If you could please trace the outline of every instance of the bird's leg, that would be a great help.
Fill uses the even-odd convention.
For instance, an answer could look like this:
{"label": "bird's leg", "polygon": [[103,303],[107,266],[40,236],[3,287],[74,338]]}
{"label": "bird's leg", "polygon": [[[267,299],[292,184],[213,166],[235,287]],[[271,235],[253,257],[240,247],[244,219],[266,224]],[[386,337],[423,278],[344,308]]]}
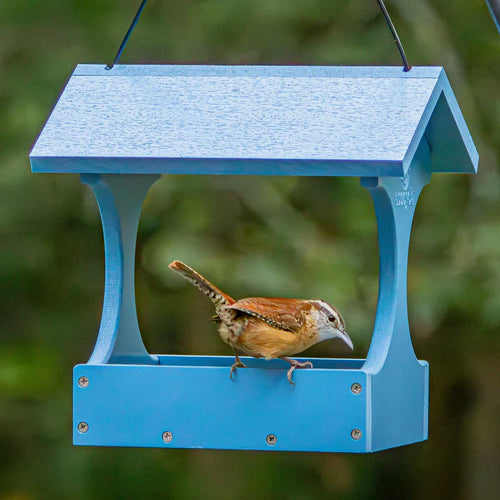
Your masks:
{"label": "bird's leg", "polygon": [[235,372],[237,367],[245,367],[246,369],[246,366],[241,360],[235,350],[233,348],[233,350],[235,357],[235,361],[231,367],[230,374],[231,381],[232,379],[233,372]]}
{"label": "bird's leg", "polygon": [[293,371],[297,368],[313,368],[313,365],[311,361],[300,362],[297,360],[292,359],[287,357],[281,357],[281,359],[288,362],[292,365],[291,366],[287,373],[287,378],[290,383],[290,384],[295,385],[295,382],[293,382],[292,377]]}

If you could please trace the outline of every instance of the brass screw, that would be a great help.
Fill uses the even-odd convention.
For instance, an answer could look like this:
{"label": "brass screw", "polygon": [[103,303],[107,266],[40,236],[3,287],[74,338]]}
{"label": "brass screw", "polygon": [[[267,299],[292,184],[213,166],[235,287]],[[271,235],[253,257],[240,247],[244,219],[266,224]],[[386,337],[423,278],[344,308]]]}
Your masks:
{"label": "brass screw", "polygon": [[272,434],[268,434],[266,437],[266,440],[267,444],[272,446],[276,444],[277,443],[277,439],[276,435]]}
{"label": "brass screw", "polygon": [[361,384],[357,383],[353,383],[351,386],[351,389],[352,393],[357,395],[361,393],[362,392],[362,388]]}
{"label": "brass screw", "polygon": [[89,427],[87,423],[85,422],[79,422],[77,426],[78,432],[82,433],[86,433],[88,431]]}
{"label": "brass screw", "polygon": [[351,435],[352,439],[357,440],[361,439],[362,435],[362,431],[359,429],[356,428],[351,431]]}
{"label": "brass screw", "polygon": [[86,388],[89,384],[89,380],[86,376],[82,376],[78,379],[78,383],[79,387],[84,388]]}
{"label": "brass screw", "polygon": [[172,432],[168,431],[166,431],[162,433],[162,438],[165,443],[168,443],[172,441],[173,437],[173,436]]}

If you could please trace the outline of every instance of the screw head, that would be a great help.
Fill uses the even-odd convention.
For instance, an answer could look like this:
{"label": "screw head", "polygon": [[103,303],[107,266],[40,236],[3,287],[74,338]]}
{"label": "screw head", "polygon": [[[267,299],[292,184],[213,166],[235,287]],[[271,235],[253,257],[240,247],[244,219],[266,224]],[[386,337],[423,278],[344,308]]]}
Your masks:
{"label": "screw head", "polygon": [[267,444],[272,446],[276,444],[277,443],[277,439],[276,435],[272,434],[268,434],[266,437],[266,442]]}
{"label": "screw head", "polygon": [[166,431],[162,433],[162,440],[166,443],[172,442],[173,436],[172,432],[168,431]]}
{"label": "screw head", "polygon": [[362,392],[362,388],[361,384],[356,382],[351,385],[351,391],[352,393],[357,395],[361,393]]}
{"label": "screw head", "polygon": [[78,383],[79,387],[84,388],[86,388],[89,384],[89,379],[85,376],[81,376],[80,378],[79,376]]}
{"label": "screw head", "polygon": [[79,422],[77,426],[78,432],[82,433],[86,433],[88,431],[89,427],[87,423],[85,422]]}
{"label": "screw head", "polygon": [[361,439],[362,435],[362,431],[360,429],[356,428],[351,431],[351,435],[352,439],[357,440]]}

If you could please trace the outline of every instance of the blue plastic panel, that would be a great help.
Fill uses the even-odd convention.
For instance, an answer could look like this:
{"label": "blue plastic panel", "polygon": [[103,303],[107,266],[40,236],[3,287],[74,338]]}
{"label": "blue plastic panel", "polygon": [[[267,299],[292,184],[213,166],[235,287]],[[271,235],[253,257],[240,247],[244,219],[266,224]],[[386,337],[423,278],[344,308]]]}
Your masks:
{"label": "blue plastic panel", "polygon": [[[116,173],[155,173],[398,176],[404,175],[423,136],[440,95],[444,94],[450,112],[441,116],[439,130],[452,130],[442,138],[464,144],[460,154],[445,146],[446,156],[433,166],[433,171],[455,171],[474,172],[477,165],[477,154],[442,68],[414,68],[405,74],[400,67],[295,67],[231,66],[118,66],[106,71],[103,65],[77,66],[31,153],[32,169],[38,172]],[[440,143],[441,135],[428,134],[427,138],[433,150],[433,142]]]}
{"label": "blue plastic panel", "polygon": [[[378,449],[384,448],[384,441],[394,447],[427,438],[421,423],[427,419],[423,414],[426,371],[422,370],[419,380],[411,381],[418,392],[413,397],[411,408],[387,403],[384,422],[372,422],[371,376],[360,370],[364,360],[313,359],[314,369],[295,370],[294,374],[295,386],[289,384],[286,377],[288,364],[279,360],[268,362],[245,357],[248,369],[238,369],[235,380],[229,379],[229,368],[233,361],[233,357],[159,356],[161,365],[77,365],[74,370],[74,444],[86,445],[269,450],[362,452],[375,451],[372,442],[373,426],[378,425]],[[362,385],[361,394],[354,394],[350,387],[356,382]],[[166,430],[172,433],[172,440],[166,444],[161,437]],[[355,440],[350,436],[353,429],[361,430],[361,439]],[[276,444],[270,445],[265,440],[270,433],[276,436]],[[80,387],[77,380],[83,376],[88,378],[88,386]],[[78,432],[78,426],[83,421],[89,426],[86,432]]]}

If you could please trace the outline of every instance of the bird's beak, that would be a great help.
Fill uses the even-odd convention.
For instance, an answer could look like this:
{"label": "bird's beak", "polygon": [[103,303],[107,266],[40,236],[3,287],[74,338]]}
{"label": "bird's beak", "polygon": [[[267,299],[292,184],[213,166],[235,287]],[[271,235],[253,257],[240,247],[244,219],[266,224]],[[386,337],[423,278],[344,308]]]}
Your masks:
{"label": "bird's beak", "polygon": [[353,343],[351,339],[345,330],[337,330],[338,332],[338,337],[341,338],[353,351]]}

